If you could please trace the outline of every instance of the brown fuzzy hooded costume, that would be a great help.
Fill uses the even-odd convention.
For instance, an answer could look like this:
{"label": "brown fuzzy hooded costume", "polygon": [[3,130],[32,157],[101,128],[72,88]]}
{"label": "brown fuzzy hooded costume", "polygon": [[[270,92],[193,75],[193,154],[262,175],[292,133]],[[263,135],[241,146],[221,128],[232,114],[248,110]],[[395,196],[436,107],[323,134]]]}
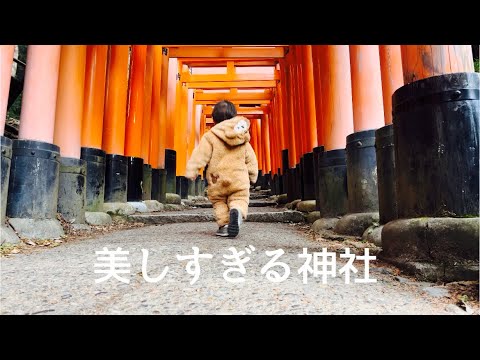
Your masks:
{"label": "brown fuzzy hooded costume", "polygon": [[250,122],[247,118],[240,116],[235,117],[218,123],[205,133],[199,144],[194,150],[187,164],[186,173],[186,178],[195,178],[200,170],[208,164],[206,175],[208,183],[208,197],[213,206],[218,225],[222,226],[229,223],[229,210],[234,207],[240,210],[245,220],[248,210],[250,184],[257,182],[258,170],[258,164],[256,156],[250,143],[250,136],[249,132]]}

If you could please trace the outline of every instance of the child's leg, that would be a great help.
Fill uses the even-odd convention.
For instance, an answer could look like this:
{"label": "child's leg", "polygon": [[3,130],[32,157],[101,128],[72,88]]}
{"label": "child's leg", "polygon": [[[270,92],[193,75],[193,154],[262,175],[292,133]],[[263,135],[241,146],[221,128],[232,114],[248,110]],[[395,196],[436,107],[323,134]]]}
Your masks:
{"label": "child's leg", "polygon": [[226,197],[225,197],[216,196],[209,199],[212,203],[212,204],[214,211],[216,220],[219,227],[220,227],[229,223],[229,209],[226,201]]}
{"label": "child's leg", "polygon": [[249,189],[244,189],[246,190],[241,190],[233,193],[229,195],[228,200],[228,206],[230,209],[235,208],[241,211],[243,219],[246,219],[248,212],[249,197],[250,193],[249,194]]}

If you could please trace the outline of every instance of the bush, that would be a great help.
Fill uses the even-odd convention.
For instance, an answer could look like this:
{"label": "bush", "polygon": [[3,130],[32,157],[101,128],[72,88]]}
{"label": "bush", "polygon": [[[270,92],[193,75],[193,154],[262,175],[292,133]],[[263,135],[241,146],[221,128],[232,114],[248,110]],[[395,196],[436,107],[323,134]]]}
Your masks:
{"label": "bush", "polygon": [[22,98],[23,92],[22,92],[13,103],[9,109],[8,110],[8,116],[11,118],[19,119],[20,117],[21,108]]}

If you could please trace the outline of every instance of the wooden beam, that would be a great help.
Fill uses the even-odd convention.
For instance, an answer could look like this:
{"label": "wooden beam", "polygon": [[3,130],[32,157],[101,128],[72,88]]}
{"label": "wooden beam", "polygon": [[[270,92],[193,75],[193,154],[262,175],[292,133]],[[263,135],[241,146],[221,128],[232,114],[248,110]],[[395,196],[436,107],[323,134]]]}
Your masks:
{"label": "wooden beam", "polygon": [[187,88],[202,89],[223,89],[238,88],[247,89],[270,88],[276,88],[277,80],[266,80],[264,81],[231,81],[219,82],[221,81],[213,82],[203,82],[187,83]]}
{"label": "wooden beam", "polygon": [[[243,114],[245,115],[240,115],[250,119],[257,119],[262,115],[254,114]],[[214,125],[213,120],[210,121],[212,122],[209,122],[209,119],[212,119],[211,116],[212,115],[208,116],[207,114],[207,123],[206,121],[207,127],[209,124]]]}
{"label": "wooden beam", "polygon": [[244,58],[240,59],[236,58],[208,58],[210,59],[202,58],[184,58],[184,62],[191,67],[227,67],[227,61],[233,61],[235,67],[248,67],[275,66],[279,60],[271,59],[250,59]]}
{"label": "wooden beam", "polygon": [[[247,115],[262,115],[266,112],[261,108],[243,107],[237,107],[237,114],[242,116]],[[214,108],[209,106],[204,108],[204,113],[207,117],[211,117],[213,109]]]}
{"label": "wooden beam", "polygon": [[265,92],[239,93],[238,92],[234,94],[230,92],[230,93],[223,92],[207,93],[196,90],[194,97],[196,101],[219,101],[225,99],[232,101],[240,101],[263,100],[270,100],[272,97],[272,91],[266,90]]}
{"label": "wooden beam", "polygon": [[237,105],[243,104],[266,105],[270,104],[273,95],[272,91],[268,89],[263,92],[259,92],[239,93],[233,90],[232,88],[230,92],[225,92],[205,93],[201,90],[197,89],[195,92],[195,100],[197,104],[206,105],[213,105],[219,101],[224,100],[228,100]]}
{"label": "wooden beam", "polygon": [[287,47],[290,45],[221,45],[217,44],[213,45],[212,44],[206,45],[199,45],[195,44],[193,45],[168,45],[169,48],[175,48],[188,46],[189,47],[258,47],[262,48],[279,47]]}
{"label": "wooden beam", "polygon": [[285,54],[285,50],[284,47],[222,47],[218,46],[206,47],[183,46],[179,47],[169,47],[169,56],[175,58],[223,58],[255,58],[259,59],[264,58],[283,58]]}
{"label": "wooden beam", "polygon": [[280,76],[279,71],[275,71],[274,73],[270,74],[253,73],[251,74],[240,74],[236,73],[218,74],[193,75],[188,72],[183,72],[181,75],[181,82],[191,83],[204,82],[236,81],[263,81],[280,80]]}
{"label": "wooden beam", "polygon": [[255,105],[267,105],[271,103],[271,100],[254,100],[256,99],[248,100],[231,100],[227,97],[223,97],[222,99],[216,100],[196,101],[196,104],[201,105],[213,105],[217,103],[217,102],[225,99],[231,101],[233,104],[238,105],[252,104]]}

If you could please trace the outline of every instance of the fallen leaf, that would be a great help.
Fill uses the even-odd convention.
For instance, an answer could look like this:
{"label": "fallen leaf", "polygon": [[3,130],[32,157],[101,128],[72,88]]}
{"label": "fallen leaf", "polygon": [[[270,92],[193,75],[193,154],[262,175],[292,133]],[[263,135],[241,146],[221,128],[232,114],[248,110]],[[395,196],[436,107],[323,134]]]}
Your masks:
{"label": "fallen leaf", "polygon": [[15,248],[9,253],[15,254],[20,253],[20,250],[16,248]]}
{"label": "fallen leaf", "polygon": [[27,244],[32,246],[36,246],[37,244],[31,240],[29,240],[29,239],[25,241],[26,243]]}

